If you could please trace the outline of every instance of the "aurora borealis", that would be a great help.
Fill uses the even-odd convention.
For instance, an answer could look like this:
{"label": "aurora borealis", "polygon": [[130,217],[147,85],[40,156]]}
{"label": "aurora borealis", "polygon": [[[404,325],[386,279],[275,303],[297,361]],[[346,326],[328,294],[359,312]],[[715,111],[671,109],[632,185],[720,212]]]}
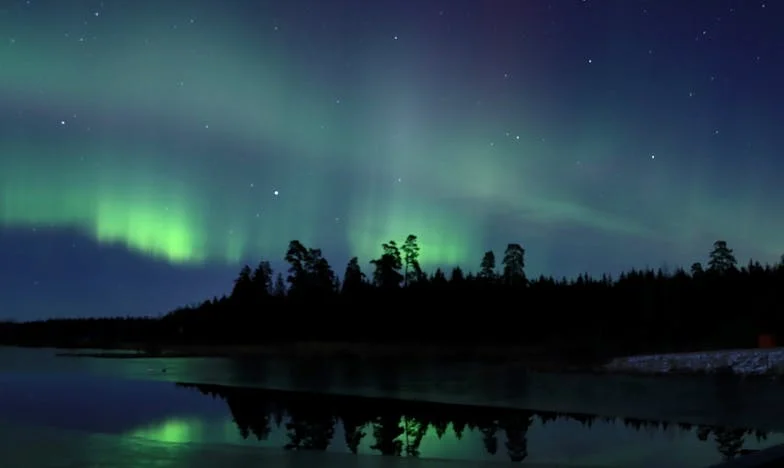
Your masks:
{"label": "aurora borealis", "polygon": [[334,1],[95,1],[17,0],[0,5],[0,318],[156,313],[226,291],[240,264],[269,258],[277,267],[291,238],[321,249],[340,274],[349,256],[358,255],[365,269],[383,241],[419,234],[424,264],[476,268],[483,251],[519,241],[526,249],[528,272],[558,275],[613,272],[632,267],[685,265],[704,259],[714,239],[725,238],[743,263],[748,257],[773,262],[784,252],[781,121],[784,41],[784,3],[759,1],[512,0]]}

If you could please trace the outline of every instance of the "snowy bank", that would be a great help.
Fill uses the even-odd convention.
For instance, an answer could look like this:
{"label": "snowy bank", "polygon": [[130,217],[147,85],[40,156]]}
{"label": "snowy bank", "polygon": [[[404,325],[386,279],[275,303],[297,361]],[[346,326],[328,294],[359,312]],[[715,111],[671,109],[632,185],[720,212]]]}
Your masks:
{"label": "snowy bank", "polygon": [[702,352],[633,356],[616,358],[604,366],[605,370],[613,372],[626,372],[648,374],[692,373],[698,374],[723,372],[730,370],[735,374],[742,375],[784,375],[784,348],[774,348],[770,349],[749,349]]}

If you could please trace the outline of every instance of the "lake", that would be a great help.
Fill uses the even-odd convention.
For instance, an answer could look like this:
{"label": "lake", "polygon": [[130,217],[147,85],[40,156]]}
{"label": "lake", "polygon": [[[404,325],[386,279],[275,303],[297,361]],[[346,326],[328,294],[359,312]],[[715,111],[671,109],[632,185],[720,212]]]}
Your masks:
{"label": "lake", "polygon": [[294,362],[278,359],[100,359],[55,357],[56,350],[0,348],[0,449],[4,467],[169,467],[218,466],[440,466],[501,466],[521,463],[531,467],[706,467],[745,449],[756,449],[784,443],[784,421],[775,410],[764,411],[754,404],[780,394],[781,384],[768,382],[727,382],[703,377],[658,379],[636,377],[529,374],[514,368],[475,363],[360,361],[328,362],[312,360]]}

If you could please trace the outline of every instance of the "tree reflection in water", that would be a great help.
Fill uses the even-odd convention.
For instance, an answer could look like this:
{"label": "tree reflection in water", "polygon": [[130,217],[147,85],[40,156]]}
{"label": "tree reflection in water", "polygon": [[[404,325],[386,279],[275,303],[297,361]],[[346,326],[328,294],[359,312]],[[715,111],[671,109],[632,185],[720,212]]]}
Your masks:
{"label": "tree reflection in water", "polygon": [[[537,419],[543,425],[558,420],[569,419],[589,428],[596,420],[613,421],[617,419],[591,415],[545,412],[393,400],[239,388],[209,385],[176,384],[181,387],[196,389],[204,394],[223,399],[227,404],[242,437],[246,439],[252,436],[260,440],[267,440],[274,426],[280,428],[287,418],[285,450],[327,450],[334,441],[336,426],[341,423],[345,434],[343,443],[351,453],[358,454],[362,442],[370,434],[372,438],[369,449],[382,455],[420,457],[420,446],[427,432],[431,429],[439,440],[446,436],[450,429],[457,440],[461,440],[465,429],[478,432],[487,453],[495,455],[499,448],[499,436],[504,438],[503,446],[511,462],[522,462],[528,457],[528,431]],[[700,426],[678,423],[677,428],[695,433],[697,439],[704,442],[715,442],[717,450],[723,459],[731,459],[745,452],[742,448],[748,436],[765,441],[767,433],[749,429]],[[665,430],[674,423],[627,418],[619,419],[625,427],[637,430]]]}

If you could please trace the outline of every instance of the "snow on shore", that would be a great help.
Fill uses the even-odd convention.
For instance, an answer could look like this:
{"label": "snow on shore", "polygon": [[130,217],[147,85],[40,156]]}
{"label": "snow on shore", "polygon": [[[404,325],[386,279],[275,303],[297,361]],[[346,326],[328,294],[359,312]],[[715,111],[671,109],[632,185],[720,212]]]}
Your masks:
{"label": "snow on shore", "polygon": [[784,375],[784,348],[774,348],[772,349],[749,349],[652,355],[633,356],[617,358],[605,365],[605,370],[613,372],[627,372],[647,374],[692,373],[698,374],[719,372],[729,370],[738,375]]}

